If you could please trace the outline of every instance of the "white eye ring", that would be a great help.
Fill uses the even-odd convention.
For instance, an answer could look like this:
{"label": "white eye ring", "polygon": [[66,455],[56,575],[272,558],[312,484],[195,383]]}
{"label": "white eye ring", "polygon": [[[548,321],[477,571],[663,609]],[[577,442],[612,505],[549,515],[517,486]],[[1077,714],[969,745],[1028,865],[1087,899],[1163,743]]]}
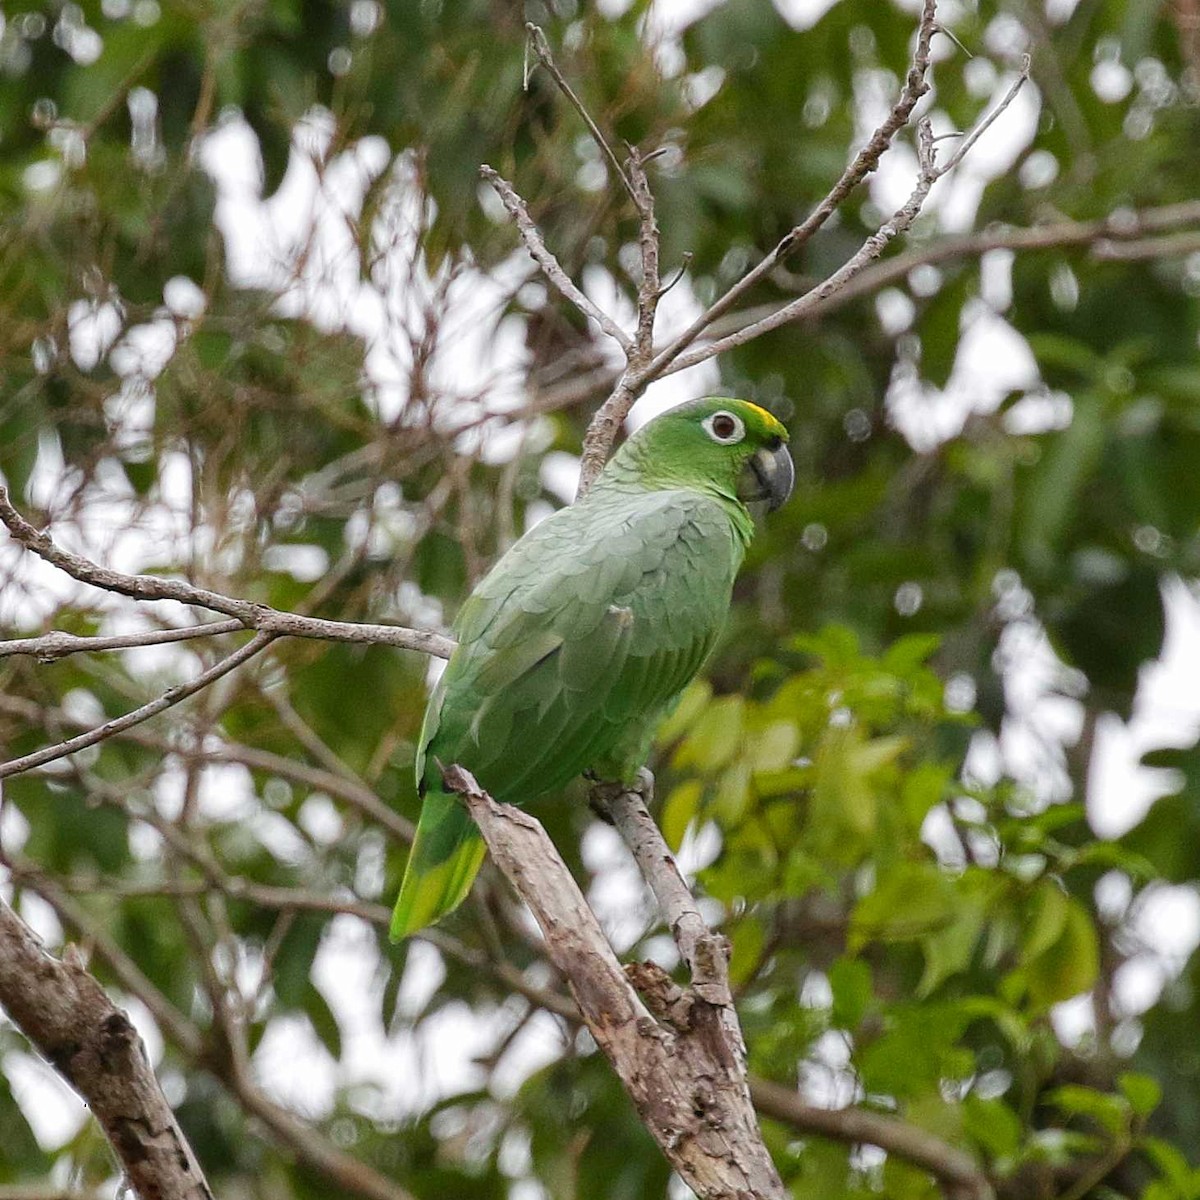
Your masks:
{"label": "white eye ring", "polygon": [[[719,410],[703,420],[702,426],[714,442],[723,445],[732,445],[742,441],[745,435],[745,427],[743,421],[736,415],[725,410]],[[726,422],[732,422],[732,430],[724,435],[717,432],[716,424],[719,420],[724,427]]]}

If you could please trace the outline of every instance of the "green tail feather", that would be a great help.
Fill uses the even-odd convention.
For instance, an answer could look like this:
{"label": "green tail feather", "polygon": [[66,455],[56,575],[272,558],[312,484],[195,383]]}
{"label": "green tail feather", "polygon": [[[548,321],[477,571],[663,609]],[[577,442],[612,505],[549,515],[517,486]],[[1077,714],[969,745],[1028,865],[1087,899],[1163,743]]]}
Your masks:
{"label": "green tail feather", "polygon": [[485,856],[486,847],[462,800],[456,795],[431,790],[425,796],[415,837],[394,911],[390,931],[391,940],[398,941],[434,922],[457,907],[465,898]]}

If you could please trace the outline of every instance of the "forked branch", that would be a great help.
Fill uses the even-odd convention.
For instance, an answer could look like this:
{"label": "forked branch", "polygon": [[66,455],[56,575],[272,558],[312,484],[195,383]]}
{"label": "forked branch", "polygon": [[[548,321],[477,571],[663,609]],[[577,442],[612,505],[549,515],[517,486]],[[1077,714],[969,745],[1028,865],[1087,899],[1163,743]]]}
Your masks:
{"label": "forked branch", "polygon": [[496,804],[466,771],[454,765],[444,773],[447,786],[462,795],[496,862],[530,908],[543,933],[549,958],[566,977],[583,1019],[626,1088],[642,1120],[679,1176],[704,1200],[783,1200],[784,1188],[763,1143],[749,1095],[740,1046],[729,1044],[724,1017],[733,1010],[690,989],[681,989],[650,963],[631,969],[646,997],[639,996],[576,884],[538,821],[510,805]]}

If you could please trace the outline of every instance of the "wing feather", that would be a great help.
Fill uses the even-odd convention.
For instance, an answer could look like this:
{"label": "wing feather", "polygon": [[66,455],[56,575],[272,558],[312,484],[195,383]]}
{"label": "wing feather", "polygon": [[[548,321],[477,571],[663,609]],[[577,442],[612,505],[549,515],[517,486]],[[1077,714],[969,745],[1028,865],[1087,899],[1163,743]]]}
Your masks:
{"label": "wing feather", "polygon": [[455,624],[462,641],[445,674],[439,711],[429,727],[428,755],[445,763],[462,762],[498,800],[524,800],[560,786],[652,720],[692,677],[713,645],[724,619],[742,548],[721,506],[694,491],[649,492],[565,509],[538,526],[487,575]]}

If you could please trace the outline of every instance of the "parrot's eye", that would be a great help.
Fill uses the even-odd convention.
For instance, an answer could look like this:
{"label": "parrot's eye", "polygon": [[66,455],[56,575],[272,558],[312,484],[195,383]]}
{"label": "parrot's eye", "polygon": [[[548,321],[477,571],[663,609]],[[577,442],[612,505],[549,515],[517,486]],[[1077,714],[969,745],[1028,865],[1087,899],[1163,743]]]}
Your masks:
{"label": "parrot's eye", "polygon": [[719,444],[730,445],[741,441],[745,435],[745,427],[740,418],[726,411],[719,411],[706,418],[702,423],[703,427],[708,433],[711,438]]}

